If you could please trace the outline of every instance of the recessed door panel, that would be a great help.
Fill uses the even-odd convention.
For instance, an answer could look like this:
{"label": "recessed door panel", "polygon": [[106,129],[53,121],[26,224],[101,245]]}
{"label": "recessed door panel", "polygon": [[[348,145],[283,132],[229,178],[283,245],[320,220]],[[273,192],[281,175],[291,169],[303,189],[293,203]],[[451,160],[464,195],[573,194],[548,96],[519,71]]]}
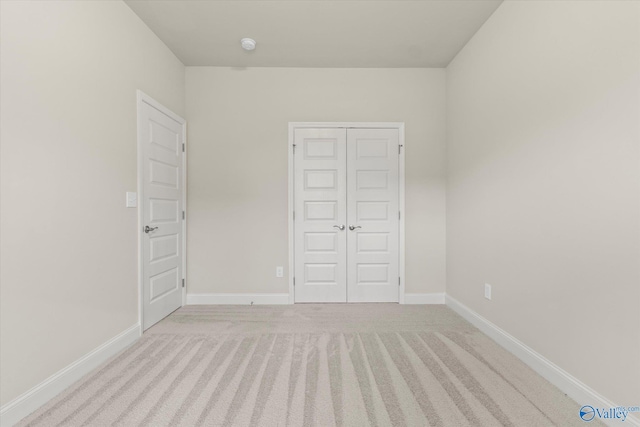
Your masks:
{"label": "recessed door panel", "polygon": [[180,201],[176,200],[152,198],[148,198],[149,214],[149,224],[168,223],[174,223],[178,222],[179,218]]}
{"label": "recessed door panel", "polygon": [[175,156],[179,156],[180,144],[180,135],[176,134],[175,130],[168,127],[161,123],[155,121],[153,119],[149,120],[150,144],[157,146],[166,150],[173,154]]}
{"label": "recessed door panel", "polygon": [[179,273],[177,268],[173,268],[169,270],[150,277],[150,302],[154,302],[160,298],[169,294],[174,291],[178,291],[180,287],[179,280]]}
{"label": "recessed door panel", "polygon": [[389,281],[389,265],[384,263],[370,263],[366,264],[357,264],[356,269],[356,286],[374,284],[381,284],[386,285]]}
{"label": "recessed door panel", "polygon": [[388,171],[358,171],[356,177],[356,185],[358,190],[387,190],[389,187],[389,182]]}
{"label": "recessed door panel", "polygon": [[312,160],[314,159],[319,160],[323,159],[336,160],[338,155],[337,140],[332,138],[325,139],[319,138],[306,138],[303,144],[304,156],[304,160]]}
{"label": "recessed door panel", "polygon": [[356,236],[356,250],[357,254],[376,253],[383,254],[387,254],[390,252],[389,237],[389,232],[365,232],[359,231]]}
{"label": "recessed door panel", "polygon": [[323,191],[330,190],[337,190],[337,170],[306,170],[304,173],[305,189],[306,191],[323,190]]}
{"label": "recessed door panel", "polygon": [[388,159],[390,150],[388,138],[358,138],[354,143],[356,151],[355,155],[357,160],[370,159]]}
{"label": "recessed door panel", "polygon": [[355,201],[355,215],[353,216],[355,223],[372,222],[370,221],[378,222],[382,221],[387,222],[390,218],[390,208],[389,206],[390,202],[386,201]]}
{"label": "recessed door panel", "polygon": [[308,201],[304,203],[304,219],[308,221],[338,221],[338,212],[339,206],[338,201],[328,200],[326,201]]}
{"label": "recessed door panel", "polygon": [[149,256],[149,261],[152,263],[160,261],[169,257],[176,256],[179,254],[179,244],[178,235],[174,234],[160,237],[150,237],[150,243],[149,247],[150,251]]}
{"label": "recessed door panel", "polygon": [[168,164],[155,160],[149,160],[149,170],[150,176],[149,178],[150,184],[155,185],[162,186],[173,189],[178,189],[179,174],[179,170],[177,166]]}
{"label": "recessed door panel", "polygon": [[305,285],[322,284],[337,285],[338,274],[337,270],[338,264],[321,264],[307,263],[305,266]]}
{"label": "recessed door panel", "polygon": [[307,232],[305,235],[305,253],[309,254],[312,253],[323,253],[338,254],[338,232]]}

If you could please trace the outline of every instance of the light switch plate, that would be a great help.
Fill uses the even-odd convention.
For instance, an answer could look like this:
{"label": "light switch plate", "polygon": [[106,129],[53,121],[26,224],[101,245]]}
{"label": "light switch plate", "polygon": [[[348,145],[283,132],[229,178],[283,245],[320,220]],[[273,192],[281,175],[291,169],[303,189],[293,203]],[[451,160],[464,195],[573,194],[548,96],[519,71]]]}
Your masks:
{"label": "light switch plate", "polygon": [[282,266],[278,266],[277,268],[276,266],[276,277],[278,278],[282,278],[284,275],[284,270]]}
{"label": "light switch plate", "polygon": [[126,192],[126,207],[132,208],[137,207],[137,193],[135,192]]}

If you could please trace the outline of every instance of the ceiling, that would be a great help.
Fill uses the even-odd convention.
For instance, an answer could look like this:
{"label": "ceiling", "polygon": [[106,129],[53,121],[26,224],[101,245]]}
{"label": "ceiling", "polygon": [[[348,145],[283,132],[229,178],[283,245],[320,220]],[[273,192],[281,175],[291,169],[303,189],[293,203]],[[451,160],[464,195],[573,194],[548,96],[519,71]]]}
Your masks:
{"label": "ceiling", "polygon": [[[500,4],[503,0],[338,0],[277,0],[230,1],[210,0],[206,1],[176,0],[124,0],[128,5],[175,54],[186,66],[278,67],[444,67],[451,61]],[[257,43],[257,49],[249,53],[241,49],[239,40],[244,37],[254,38]]]}

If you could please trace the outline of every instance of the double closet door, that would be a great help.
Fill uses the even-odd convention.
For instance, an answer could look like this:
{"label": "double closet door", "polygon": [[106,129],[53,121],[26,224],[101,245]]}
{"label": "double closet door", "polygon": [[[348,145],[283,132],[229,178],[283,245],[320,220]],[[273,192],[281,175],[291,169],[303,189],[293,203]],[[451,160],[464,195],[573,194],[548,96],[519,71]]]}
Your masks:
{"label": "double closet door", "polygon": [[399,129],[299,128],[294,130],[294,221],[295,269],[294,282],[295,302],[399,302]]}

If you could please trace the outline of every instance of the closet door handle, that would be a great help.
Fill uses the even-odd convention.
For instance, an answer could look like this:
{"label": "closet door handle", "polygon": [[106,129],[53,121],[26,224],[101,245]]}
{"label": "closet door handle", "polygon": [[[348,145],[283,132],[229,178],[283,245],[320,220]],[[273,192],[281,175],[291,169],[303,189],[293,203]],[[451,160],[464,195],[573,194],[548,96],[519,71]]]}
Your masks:
{"label": "closet door handle", "polygon": [[359,226],[350,225],[349,228],[349,230],[354,231],[356,229],[362,228],[363,227]]}
{"label": "closet door handle", "polygon": [[345,229],[345,225],[335,225],[332,227],[337,228],[342,231],[343,230]]}
{"label": "closet door handle", "polygon": [[148,233],[157,229],[159,228],[157,227],[150,227],[147,225],[146,227],[145,225],[144,232],[147,233]]}

